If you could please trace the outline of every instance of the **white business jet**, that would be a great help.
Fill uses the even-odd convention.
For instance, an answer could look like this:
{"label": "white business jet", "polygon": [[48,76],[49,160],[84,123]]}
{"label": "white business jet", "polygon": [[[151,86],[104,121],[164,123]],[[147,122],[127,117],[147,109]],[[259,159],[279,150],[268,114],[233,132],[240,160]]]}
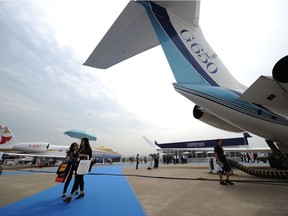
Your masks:
{"label": "white business jet", "polygon": [[[69,149],[70,145],[52,145],[47,142],[22,142],[17,140],[11,131],[7,126],[0,125],[0,152],[3,152],[8,155],[14,155],[30,157],[53,158],[65,159],[66,155],[66,151]],[[116,158],[120,158],[122,155],[118,153],[109,148],[100,147],[102,148],[92,148],[92,157],[100,160]]]}
{"label": "white business jet", "polygon": [[236,80],[227,69],[205,39],[199,24],[200,1],[139,1],[130,1],[98,45],[83,65],[105,69],[133,56],[161,44],[176,81],[173,85],[175,90],[196,104],[193,111],[194,118],[213,126],[230,132],[242,132],[247,131],[262,137],[278,146],[284,152],[288,153],[288,124],[287,120],[288,112],[288,101],[287,97],[288,83],[288,76],[284,73],[288,72],[288,55],[278,61],[273,70],[273,77],[261,76],[251,87],[247,88]]}

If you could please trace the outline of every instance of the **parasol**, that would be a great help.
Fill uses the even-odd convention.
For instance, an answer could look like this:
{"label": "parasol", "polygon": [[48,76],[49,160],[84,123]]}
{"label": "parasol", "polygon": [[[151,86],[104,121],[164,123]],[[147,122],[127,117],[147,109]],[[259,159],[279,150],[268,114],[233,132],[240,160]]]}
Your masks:
{"label": "parasol", "polygon": [[73,129],[71,130],[66,131],[63,133],[71,137],[81,139],[83,138],[87,138],[92,141],[96,141],[97,138],[96,138],[95,134],[92,133],[84,130]]}

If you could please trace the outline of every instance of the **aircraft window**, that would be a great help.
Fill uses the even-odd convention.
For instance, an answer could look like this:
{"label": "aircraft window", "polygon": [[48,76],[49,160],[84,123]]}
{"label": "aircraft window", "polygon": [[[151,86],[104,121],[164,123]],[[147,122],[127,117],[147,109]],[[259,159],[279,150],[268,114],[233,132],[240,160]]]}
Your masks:
{"label": "aircraft window", "polygon": [[276,116],[271,116],[272,119],[276,120]]}
{"label": "aircraft window", "polygon": [[262,110],[260,108],[258,111],[258,115],[261,115],[262,114]]}

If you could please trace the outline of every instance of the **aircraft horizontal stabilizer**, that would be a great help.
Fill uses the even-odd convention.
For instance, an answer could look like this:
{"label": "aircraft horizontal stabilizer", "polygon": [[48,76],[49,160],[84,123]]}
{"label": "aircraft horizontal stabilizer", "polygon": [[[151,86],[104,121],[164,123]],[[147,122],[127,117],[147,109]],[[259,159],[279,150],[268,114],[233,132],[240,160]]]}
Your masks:
{"label": "aircraft horizontal stabilizer", "polygon": [[159,43],[158,39],[154,31],[150,21],[146,12],[144,8],[136,2],[130,1],[126,7],[114,23],[98,45],[86,61],[84,65],[102,69],[105,69],[131,57],[149,49],[158,45]]}
{"label": "aircraft horizontal stabilizer", "polygon": [[[84,64],[84,65],[102,69],[105,69],[138,54],[156,46],[160,43],[156,35],[153,27],[144,7],[140,4],[149,4],[144,1],[130,1],[98,45],[91,54]],[[163,6],[171,13],[197,26],[199,25],[199,15],[200,1],[153,1],[156,3]]]}

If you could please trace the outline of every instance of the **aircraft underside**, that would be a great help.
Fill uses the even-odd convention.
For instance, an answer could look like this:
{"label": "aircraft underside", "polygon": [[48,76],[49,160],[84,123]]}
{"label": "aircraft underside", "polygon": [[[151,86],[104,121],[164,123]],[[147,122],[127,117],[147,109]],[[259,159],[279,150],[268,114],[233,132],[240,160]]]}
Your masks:
{"label": "aircraft underside", "polygon": [[[287,125],[283,124],[276,124],[276,122],[266,121],[260,118],[256,118],[252,115],[248,115],[240,111],[231,109],[226,107],[225,104],[218,103],[210,99],[204,98],[200,96],[178,88],[175,88],[176,91],[184,96],[193,102],[197,104],[199,110],[203,109],[203,111],[212,114],[215,118],[216,116],[219,118],[224,117],[220,120],[231,126],[229,131],[234,130],[234,132],[238,132],[242,130],[250,132],[264,138],[271,149],[273,153],[269,156],[268,160],[271,166],[271,167],[279,169],[288,169],[288,160],[287,156],[288,152],[288,144],[283,140],[288,140],[288,139],[285,135],[288,133],[282,132],[283,135],[280,139],[275,137],[274,134],[279,134],[279,130],[286,131],[288,130]],[[222,129],[219,125],[213,125],[213,123],[205,121],[210,125]],[[271,127],[271,124],[274,124],[274,127]],[[274,128],[273,132],[271,128]],[[218,124],[220,123],[217,121]],[[236,130],[239,129],[239,131]]]}

